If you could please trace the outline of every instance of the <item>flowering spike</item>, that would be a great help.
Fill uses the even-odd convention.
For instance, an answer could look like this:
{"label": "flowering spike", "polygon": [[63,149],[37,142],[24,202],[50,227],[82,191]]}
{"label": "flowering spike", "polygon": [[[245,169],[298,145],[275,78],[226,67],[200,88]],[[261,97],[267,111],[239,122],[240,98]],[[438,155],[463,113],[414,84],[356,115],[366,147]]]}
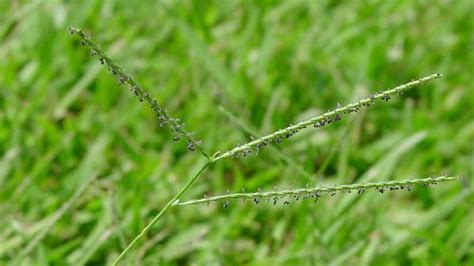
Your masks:
{"label": "flowering spike", "polygon": [[420,79],[409,82],[400,86],[373,94],[371,94],[366,98],[354,103],[352,103],[342,107],[338,107],[334,110],[325,113],[294,125],[290,125],[286,128],[277,131],[257,139],[251,141],[243,145],[240,145],[226,152],[221,153],[216,157],[212,157],[211,160],[215,161],[233,156],[240,153],[246,149],[265,146],[271,142],[275,144],[277,138],[288,138],[310,125],[314,125],[316,127],[321,127],[341,119],[341,114],[346,114],[354,112],[358,112],[360,108],[368,106],[377,99],[388,101],[391,95],[399,94],[402,92],[415,87],[423,85],[441,77],[441,74],[434,74]]}
{"label": "flowering spike", "polygon": [[313,195],[317,200],[321,194],[325,193],[329,195],[334,195],[338,192],[358,191],[358,194],[362,194],[366,189],[374,189],[382,193],[393,188],[406,187],[410,187],[414,185],[423,185],[443,182],[456,180],[458,178],[456,177],[439,176],[441,177],[432,177],[400,181],[390,181],[374,183],[365,183],[327,187],[302,188],[291,190],[272,191],[264,192],[258,189],[258,192],[250,193],[241,193],[227,194],[182,202],[178,202],[174,205],[184,206],[223,200],[237,199],[239,198],[248,199],[252,199],[256,206],[259,204],[261,199],[273,199],[274,204],[276,204],[276,200],[283,197],[291,197],[297,200],[302,196],[307,199],[308,195]]}
{"label": "flowering spike", "polygon": [[92,50],[91,55],[98,55],[100,64],[106,65],[109,70],[113,75],[118,77],[118,81],[120,85],[128,84],[137,97],[140,102],[147,101],[150,105],[153,111],[156,113],[160,120],[160,126],[167,126],[173,131],[181,136],[188,141],[188,150],[193,151],[197,148],[205,156],[209,159],[210,157],[202,148],[198,142],[185,130],[183,124],[177,119],[172,118],[158,103],[158,102],[151,97],[149,95],[143,88],[139,87],[135,80],[125,73],[125,71],[114,63],[99,46],[94,43],[82,30],[76,28],[70,27],[69,30],[72,34],[78,35],[81,40],[81,42],[84,46],[88,46]]}

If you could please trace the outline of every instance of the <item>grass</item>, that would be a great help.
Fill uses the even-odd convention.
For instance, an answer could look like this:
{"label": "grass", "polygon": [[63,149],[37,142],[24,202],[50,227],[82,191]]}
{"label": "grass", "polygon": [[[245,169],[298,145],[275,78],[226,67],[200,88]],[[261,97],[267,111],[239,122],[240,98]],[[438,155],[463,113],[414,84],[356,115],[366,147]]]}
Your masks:
{"label": "grass", "polygon": [[[180,6],[146,1],[133,5],[125,1],[101,3],[90,1],[68,4],[56,2],[32,1],[10,5],[0,4],[0,56],[0,244],[0,264],[7,264],[20,252],[28,251],[30,241],[44,235],[22,260],[22,264],[111,264],[123,249],[181,188],[199,164],[194,153],[186,152],[186,143],[171,141],[175,134],[161,130],[153,112],[139,104],[108,75],[79,43],[68,36],[67,26],[76,25],[92,35],[112,58],[146,88],[176,117],[186,122],[186,129],[195,133],[208,150],[229,150],[242,143],[335,108],[338,103],[352,102],[378,90],[438,71],[445,75],[440,80],[358,114],[354,119],[319,129],[303,131],[275,148],[261,150],[259,155],[237,160],[225,160],[208,168],[182,201],[239,191],[282,190],[310,186],[376,182],[434,175],[459,175],[462,181],[431,188],[417,187],[410,193],[343,195],[285,205],[234,203],[223,209],[221,204],[205,204],[173,209],[149,231],[125,259],[124,263],[201,264],[330,264],[424,264],[469,265],[473,263],[472,209],[473,139],[474,135],[472,81],[473,54],[469,49],[474,24],[469,18],[474,4],[462,0],[455,5],[407,2],[338,4],[334,2],[209,2],[203,5],[191,0]],[[98,177],[77,199],[75,191],[97,173]],[[74,202],[58,219],[58,210],[72,198]],[[295,168],[309,175],[295,175]],[[230,119],[219,106],[237,119]]]}

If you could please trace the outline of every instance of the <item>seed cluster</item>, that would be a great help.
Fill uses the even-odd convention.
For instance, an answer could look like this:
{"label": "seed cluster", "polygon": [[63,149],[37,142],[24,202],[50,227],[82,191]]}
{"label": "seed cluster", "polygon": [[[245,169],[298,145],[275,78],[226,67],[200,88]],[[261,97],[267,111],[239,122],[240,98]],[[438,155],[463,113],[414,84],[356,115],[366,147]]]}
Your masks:
{"label": "seed cluster", "polygon": [[229,157],[235,158],[248,156],[253,149],[257,154],[261,148],[271,144],[279,144],[283,140],[291,137],[307,127],[312,125],[316,128],[320,128],[341,120],[343,115],[354,113],[356,113],[363,107],[370,107],[372,103],[378,100],[387,102],[391,99],[391,95],[400,95],[407,90],[424,84],[441,77],[441,74],[435,74],[389,89],[369,95],[370,96],[357,102],[349,104],[343,107],[338,106],[333,111],[329,111],[316,117],[306,120],[295,125],[290,125],[285,128],[257,139],[251,141],[247,143],[236,147],[223,153],[217,153],[211,159],[215,161]]}
{"label": "seed cluster", "polygon": [[206,157],[210,157],[200,148],[201,141],[195,140],[193,136],[194,132],[189,132],[185,130],[184,125],[179,119],[172,118],[165,109],[161,107],[156,98],[151,97],[149,93],[142,88],[127,74],[108,57],[99,46],[92,42],[90,38],[79,29],[71,27],[69,29],[72,35],[76,34],[80,37],[82,46],[88,46],[91,50],[91,56],[97,56],[100,64],[105,65],[111,74],[116,77],[119,85],[123,86],[127,85],[132,93],[135,94],[139,101],[140,102],[146,101],[150,106],[150,107],[156,114],[159,120],[160,127],[168,127],[174,134],[173,140],[178,141],[182,139],[185,139],[187,143],[187,149],[190,151],[194,151],[198,148]]}
{"label": "seed cluster", "polygon": [[457,177],[438,176],[440,177],[431,177],[420,179],[416,179],[401,181],[393,181],[373,183],[366,183],[326,187],[304,188],[292,190],[287,190],[263,192],[259,189],[257,192],[251,193],[246,193],[244,192],[210,197],[206,196],[201,199],[193,200],[182,202],[176,201],[173,205],[182,206],[204,203],[208,203],[216,201],[224,201],[223,207],[229,207],[231,199],[238,199],[251,200],[255,205],[259,205],[263,199],[264,200],[275,205],[280,202],[287,206],[292,200],[297,201],[301,199],[313,199],[316,203],[320,197],[325,195],[334,196],[338,193],[349,193],[356,192],[357,194],[361,194],[370,189],[375,190],[382,194],[387,191],[393,191],[404,190],[411,191],[414,185],[422,185],[424,186],[435,185],[441,182],[452,181],[457,179]]}

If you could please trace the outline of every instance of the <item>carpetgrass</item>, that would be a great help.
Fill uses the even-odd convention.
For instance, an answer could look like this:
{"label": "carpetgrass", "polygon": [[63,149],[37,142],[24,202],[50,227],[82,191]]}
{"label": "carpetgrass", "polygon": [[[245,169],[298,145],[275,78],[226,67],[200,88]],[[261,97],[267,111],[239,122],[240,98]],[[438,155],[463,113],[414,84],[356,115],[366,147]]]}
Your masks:
{"label": "carpetgrass", "polygon": [[[121,265],[232,265],[241,264],[264,265],[474,265],[474,198],[472,185],[474,169],[473,19],[474,3],[466,1],[436,3],[408,1],[389,1],[376,4],[327,1],[188,1],[172,3],[165,1],[78,1],[68,4],[57,1],[0,2],[0,265],[94,265],[111,264],[203,165],[207,167],[195,182],[121,259]],[[443,77],[407,91],[348,114],[333,113],[331,125],[308,128],[283,141],[277,138],[257,151],[254,146],[240,145],[365,98],[377,97],[376,93],[432,74],[443,73]],[[161,105],[177,124],[166,129],[160,126],[160,117],[120,84],[77,38],[69,35],[68,26],[79,27]],[[457,181],[427,187],[415,185],[428,176],[430,183],[456,177]],[[225,159],[207,166],[198,146],[211,152],[211,159]],[[174,133],[181,123],[190,135]]]}

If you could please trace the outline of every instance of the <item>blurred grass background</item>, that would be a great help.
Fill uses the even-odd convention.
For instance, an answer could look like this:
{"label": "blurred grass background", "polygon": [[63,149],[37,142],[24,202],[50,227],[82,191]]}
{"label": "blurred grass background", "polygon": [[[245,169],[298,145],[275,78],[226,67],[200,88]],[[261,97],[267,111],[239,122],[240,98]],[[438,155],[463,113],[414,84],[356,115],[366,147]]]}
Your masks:
{"label": "blurred grass background", "polygon": [[[82,28],[147,89],[174,115],[184,120],[188,129],[195,131],[208,151],[226,150],[255,136],[270,132],[380,90],[437,72],[444,74],[442,79],[370,108],[323,129],[309,129],[281,144],[277,150],[263,149],[257,157],[224,160],[208,170],[186,195],[185,199],[230,192],[280,189],[297,187],[426,177],[430,175],[459,175],[463,181],[413,191],[381,194],[368,192],[361,196],[343,195],[313,201],[293,202],[288,206],[265,203],[255,207],[251,202],[234,202],[227,208],[214,204],[173,209],[127,257],[125,265],[237,265],[474,265],[473,159],[474,147],[473,93],[474,1],[181,1],[4,1],[0,2],[0,265],[8,265],[41,231],[46,234],[19,263],[23,265],[109,264],[196,170],[200,160],[200,154],[187,152],[184,144],[176,144],[169,133],[159,127],[153,112],[120,86],[67,31],[68,25]],[[79,187],[93,177],[98,177],[63,215],[54,217]],[[48,228],[53,218],[58,221]]]}

